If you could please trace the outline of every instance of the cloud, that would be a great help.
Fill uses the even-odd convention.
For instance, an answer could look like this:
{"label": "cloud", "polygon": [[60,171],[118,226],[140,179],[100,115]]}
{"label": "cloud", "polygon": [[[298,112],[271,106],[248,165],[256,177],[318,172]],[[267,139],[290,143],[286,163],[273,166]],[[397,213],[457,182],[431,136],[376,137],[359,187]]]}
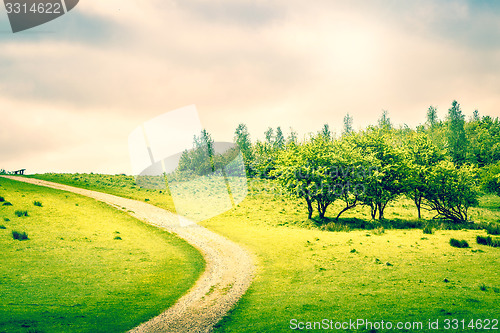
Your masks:
{"label": "cloud", "polygon": [[[259,138],[268,126],[292,127],[302,134],[317,130],[327,122],[339,133],[344,115],[349,112],[354,118],[355,128],[375,124],[383,109],[387,109],[393,122],[414,126],[425,121],[425,112],[429,105],[436,105],[443,116],[453,99],[458,99],[467,115],[477,107],[482,114],[498,115],[500,77],[498,5],[488,2],[456,1],[405,3],[398,1],[317,1],[313,4],[297,0],[259,1],[134,1],[110,0],[105,2],[82,2],[71,12],[35,33],[22,35],[0,35],[0,108],[3,120],[2,138],[17,143],[1,153],[4,161],[38,154],[37,163],[44,163],[45,167],[66,165],[71,170],[71,159],[75,159],[75,169],[81,170],[84,164],[91,171],[99,171],[98,166],[121,173],[128,165],[126,138],[131,129],[150,118],[185,105],[196,104],[203,123],[217,140],[231,140],[237,123],[246,122],[254,138]],[[17,115],[31,121],[25,123],[3,114],[10,109],[17,109]],[[48,124],[35,128],[32,122],[38,116]],[[50,125],[51,121],[60,124],[64,134]],[[17,135],[25,135],[20,140],[10,140]],[[40,140],[35,140],[31,133],[37,133]],[[76,155],[85,157],[82,163]]]}

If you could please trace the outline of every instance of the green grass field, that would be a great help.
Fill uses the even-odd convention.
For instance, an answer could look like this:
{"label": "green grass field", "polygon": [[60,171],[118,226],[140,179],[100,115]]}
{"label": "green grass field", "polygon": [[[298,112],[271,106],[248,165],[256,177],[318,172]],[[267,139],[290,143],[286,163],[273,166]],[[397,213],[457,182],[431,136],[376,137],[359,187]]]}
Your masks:
{"label": "green grass field", "polygon": [[[160,313],[171,305],[192,286],[204,269],[204,261],[199,252],[182,240],[169,233],[147,225],[103,203],[75,194],[0,178],[0,195],[5,201],[0,203],[0,266],[0,332],[123,332]],[[14,240],[12,231],[26,232],[29,240]],[[27,216],[18,217],[15,211],[27,211]],[[9,201],[13,206],[3,204]]]}
{"label": "green grass field", "polygon": [[[360,207],[343,215],[339,229],[347,232],[328,232],[314,221],[306,220],[306,209],[304,203],[272,191],[273,184],[267,181],[251,180],[249,195],[238,207],[202,223],[206,227],[246,247],[257,256],[258,271],[253,284],[230,315],[217,325],[216,332],[279,332],[292,330],[290,321],[294,319],[302,322],[327,320],[338,321],[365,319],[374,322],[422,322],[423,331],[455,331],[445,329],[446,319],[470,320],[498,318],[498,301],[500,297],[500,249],[476,244],[476,235],[486,235],[485,230],[444,230],[442,224],[432,221],[432,213],[425,213],[423,221],[417,221],[415,208],[409,200],[402,199],[387,208],[385,227],[376,221],[370,221],[368,208]],[[481,206],[472,210],[471,219],[477,222],[497,224],[500,219],[500,197],[484,196],[481,200]],[[36,177],[79,186],[72,175],[43,175]],[[421,228],[410,230],[416,223],[431,224],[438,228],[433,234],[424,234]],[[450,238],[465,239],[471,248],[456,248],[449,245]],[[144,201],[144,190],[131,189],[127,195]],[[352,223],[363,221],[368,230],[353,230]],[[440,323],[439,330],[428,330],[428,320]],[[329,209],[326,216],[334,216],[339,207],[337,203]],[[108,178],[111,185],[116,177],[120,183],[124,176],[94,176]],[[100,182],[87,188],[108,191]],[[162,193],[165,202],[169,202],[168,194]],[[465,331],[485,331],[466,327]],[[364,327],[353,331],[370,332]],[[390,229],[399,225],[408,229]],[[164,208],[168,205],[159,203]]]}

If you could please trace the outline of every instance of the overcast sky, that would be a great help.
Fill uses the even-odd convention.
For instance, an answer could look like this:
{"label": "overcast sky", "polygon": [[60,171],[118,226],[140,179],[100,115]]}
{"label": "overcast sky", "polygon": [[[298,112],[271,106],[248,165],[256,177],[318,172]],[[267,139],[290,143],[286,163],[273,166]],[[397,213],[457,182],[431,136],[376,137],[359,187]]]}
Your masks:
{"label": "overcast sky", "polygon": [[140,124],[163,113],[195,103],[202,123],[218,141],[231,141],[236,125],[246,123],[253,139],[262,138],[267,126],[281,126],[287,135],[291,126],[301,136],[318,130],[326,122],[339,134],[346,112],[353,116],[355,129],[375,124],[383,110],[388,110],[392,123],[414,126],[424,122],[427,108],[432,105],[437,107],[440,118],[444,118],[453,100],[457,99],[468,117],[477,108],[481,115],[500,116],[500,1],[396,1],[198,0],[105,0],[82,0],[71,12],[43,26],[15,34],[11,33],[5,9],[0,7],[0,168],[11,170],[25,167],[28,172],[73,172],[130,173],[128,135]]}

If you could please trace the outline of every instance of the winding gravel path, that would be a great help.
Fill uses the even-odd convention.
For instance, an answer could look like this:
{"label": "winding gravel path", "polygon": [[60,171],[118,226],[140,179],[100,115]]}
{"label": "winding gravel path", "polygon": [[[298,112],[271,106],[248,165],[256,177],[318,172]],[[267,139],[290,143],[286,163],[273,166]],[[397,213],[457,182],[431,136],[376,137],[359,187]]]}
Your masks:
{"label": "winding gravel path", "polygon": [[134,333],[151,332],[211,332],[215,324],[220,321],[237,302],[250,286],[254,270],[251,254],[240,246],[221,236],[168,211],[143,202],[103,193],[31,178],[4,176],[10,179],[72,192],[96,199],[124,211],[145,222],[176,234],[198,249],[203,255],[206,262],[206,269],[199,279],[189,292],[179,299],[174,305],[158,316],[129,331]]}

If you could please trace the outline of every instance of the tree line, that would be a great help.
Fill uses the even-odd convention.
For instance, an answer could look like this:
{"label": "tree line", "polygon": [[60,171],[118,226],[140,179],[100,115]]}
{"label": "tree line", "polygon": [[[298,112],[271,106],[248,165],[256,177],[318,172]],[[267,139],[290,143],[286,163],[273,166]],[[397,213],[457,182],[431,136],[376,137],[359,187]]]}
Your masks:
{"label": "tree line", "polygon": [[[385,208],[392,202],[404,196],[414,201],[419,219],[423,209],[436,212],[436,216],[456,222],[469,221],[468,209],[478,205],[478,198],[482,190],[500,195],[500,122],[498,117],[481,116],[476,109],[471,118],[466,120],[458,101],[453,101],[445,119],[439,120],[436,107],[428,107],[425,123],[413,129],[407,126],[393,126],[387,111],[383,112],[377,124],[360,130],[354,130],[352,117],[348,114],[344,117],[342,133],[335,136],[327,123],[318,131],[301,140],[293,129],[286,137],[280,127],[267,129],[264,134],[265,139],[252,142],[247,126],[241,123],[235,130],[234,140],[242,154],[247,177],[274,179],[290,194],[306,201],[308,218],[312,218],[316,210],[320,220],[324,218],[328,207],[339,200],[342,208],[333,214],[337,220],[347,210],[361,205],[369,207],[373,219],[383,219]],[[236,155],[233,149],[224,157],[213,153],[213,141],[207,131],[203,131],[200,136],[195,138],[195,149],[184,153],[179,169],[188,170],[213,170],[216,164],[228,161]],[[196,154],[209,156],[208,162],[196,163]]]}

